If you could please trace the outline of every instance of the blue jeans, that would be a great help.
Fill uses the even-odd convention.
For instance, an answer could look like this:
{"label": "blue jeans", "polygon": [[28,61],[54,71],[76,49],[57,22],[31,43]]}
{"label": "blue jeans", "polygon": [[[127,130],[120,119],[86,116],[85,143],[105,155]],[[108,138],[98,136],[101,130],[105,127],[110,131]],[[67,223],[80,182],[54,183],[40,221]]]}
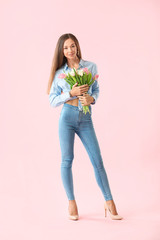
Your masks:
{"label": "blue jeans", "polygon": [[59,123],[59,136],[61,152],[61,159],[62,157],[61,166],[61,175],[64,188],[68,198],[68,200],[75,200],[73,183],[72,168],[72,164],[74,157],[74,144],[75,132],[79,136],[89,156],[91,162],[93,166],[96,180],[101,190],[105,200],[113,200],[107,176],[103,163],[101,155],[100,149],[97,138],[95,132],[92,120],[92,112],[91,106],[89,106],[91,114],[87,112],[86,115],[81,111],[79,111],[78,107],[70,105],[71,104],[64,103],[60,114]]}

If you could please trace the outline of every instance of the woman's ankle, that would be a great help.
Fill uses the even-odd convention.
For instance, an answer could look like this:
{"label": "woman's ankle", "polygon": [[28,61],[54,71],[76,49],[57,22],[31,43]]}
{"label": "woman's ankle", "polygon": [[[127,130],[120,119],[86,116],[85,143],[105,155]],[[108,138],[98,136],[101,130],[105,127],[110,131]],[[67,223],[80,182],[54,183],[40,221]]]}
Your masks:
{"label": "woman's ankle", "polygon": [[106,203],[109,204],[114,204],[114,201],[112,200],[106,200]]}

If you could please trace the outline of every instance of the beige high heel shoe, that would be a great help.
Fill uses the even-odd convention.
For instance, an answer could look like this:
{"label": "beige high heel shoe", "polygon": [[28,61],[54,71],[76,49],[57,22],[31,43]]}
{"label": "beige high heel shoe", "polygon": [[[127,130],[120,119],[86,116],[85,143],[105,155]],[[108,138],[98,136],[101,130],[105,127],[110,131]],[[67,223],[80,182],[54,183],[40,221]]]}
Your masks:
{"label": "beige high heel shoe", "polygon": [[107,215],[107,209],[109,213],[112,220],[120,220],[124,218],[122,217],[121,216],[117,214],[118,215],[113,215],[110,210],[105,201],[104,205],[105,213],[105,218]]}
{"label": "beige high heel shoe", "polygon": [[[69,216],[68,216],[70,220],[78,220],[79,219],[79,215],[78,214],[76,215],[71,215],[69,212]],[[69,206],[68,209],[69,211]]]}
{"label": "beige high heel shoe", "polygon": [[79,215],[69,215],[69,219],[72,220],[78,220],[79,219]]}

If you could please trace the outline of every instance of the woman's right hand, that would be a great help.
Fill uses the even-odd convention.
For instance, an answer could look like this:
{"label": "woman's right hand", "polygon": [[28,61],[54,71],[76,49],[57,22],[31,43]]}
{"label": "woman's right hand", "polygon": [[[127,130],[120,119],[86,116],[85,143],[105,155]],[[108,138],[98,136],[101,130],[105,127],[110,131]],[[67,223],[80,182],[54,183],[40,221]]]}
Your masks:
{"label": "woman's right hand", "polygon": [[77,96],[81,95],[86,92],[88,92],[89,86],[88,84],[83,85],[79,86],[78,85],[77,87],[78,83],[75,83],[72,88],[70,92],[71,96]]}

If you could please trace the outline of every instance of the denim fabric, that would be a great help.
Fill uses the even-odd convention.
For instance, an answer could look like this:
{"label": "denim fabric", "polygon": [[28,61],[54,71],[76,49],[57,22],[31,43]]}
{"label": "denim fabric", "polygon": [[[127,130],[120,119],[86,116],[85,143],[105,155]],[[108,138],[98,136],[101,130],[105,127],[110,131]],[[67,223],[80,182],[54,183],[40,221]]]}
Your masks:
{"label": "denim fabric", "polygon": [[72,172],[72,165],[74,157],[74,146],[75,132],[79,136],[89,156],[91,162],[94,169],[96,180],[101,190],[105,200],[113,200],[107,176],[104,166],[98,142],[94,128],[92,120],[92,115],[91,106],[89,106],[91,113],[90,115],[88,112],[85,114],[81,111],[79,111],[78,107],[70,105],[71,104],[64,103],[60,114],[59,123],[59,136],[61,152],[61,174],[62,180],[67,196],[69,200],[75,200]]}
{"label": "denim fabric", "polygon": [[[71,97],[69,91],[70,93],[71,88],[70,86],[65,80],[58,77],[59,75],[60,74],[65,72],[67,75],[72,69],[68,66],[67,61],[63,66],[56,71],[55,74],[51,87],[49,95],[49,101],[51,106],[53,107],[57,107],[62,104],[69,100],[72,100],[77,98],[79,97],[75,96]],[[86,67],[91,71],[93,78],[98,72],[97,65],[93,62],[80,59],[79,66],[78,70]],[[88,92],[88,94],[94,98],[94,102],[90,104],[92,104],[92,105],[96,103],[99,96],[99,84],[97,80],[95,80],[90,86]],[[78,102],[78,107],[81,112],[83,109],[80,100]]]}

